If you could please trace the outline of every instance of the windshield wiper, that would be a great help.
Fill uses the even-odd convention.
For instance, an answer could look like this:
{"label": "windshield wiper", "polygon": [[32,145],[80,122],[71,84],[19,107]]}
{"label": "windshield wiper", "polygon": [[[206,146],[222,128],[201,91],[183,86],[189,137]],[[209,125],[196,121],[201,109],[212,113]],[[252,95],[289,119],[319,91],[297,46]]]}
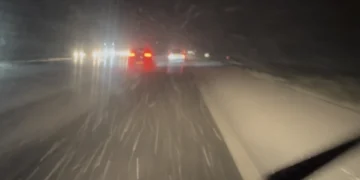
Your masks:
{"label": "windshield wiper", "polygon": [[268,176],[267,180],[298,180],[303,179],[319,169],[336,158],[340,155],[348,151],[353,148],[360,143],[360,136],[345,142],[328,150],[311,157],[300,162],[290,166],[282,169]]}

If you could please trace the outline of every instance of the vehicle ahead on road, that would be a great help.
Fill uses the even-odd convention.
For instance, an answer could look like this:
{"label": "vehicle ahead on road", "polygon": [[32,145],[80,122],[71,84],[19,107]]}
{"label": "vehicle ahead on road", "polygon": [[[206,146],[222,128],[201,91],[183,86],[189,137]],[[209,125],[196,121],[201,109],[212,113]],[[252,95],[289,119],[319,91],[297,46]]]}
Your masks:
{"label": "vehicle ahead on road", "polygon": [[182,63],[186,61],[187,60],[186,51],[185,51],[181,49],[172,49],[169,51],[168,58],[168,62],[173,63]]}
{"label": "vehicle ahead on road", "polygon": [[155,66],[154,60],[153,59],[153,55],[152,51],[148,48],[132,48],[129,53],[128,60],[128,66],[129,68],[138,67],[142,67],[146,68],[147,67],[151,67],[151,68]]}

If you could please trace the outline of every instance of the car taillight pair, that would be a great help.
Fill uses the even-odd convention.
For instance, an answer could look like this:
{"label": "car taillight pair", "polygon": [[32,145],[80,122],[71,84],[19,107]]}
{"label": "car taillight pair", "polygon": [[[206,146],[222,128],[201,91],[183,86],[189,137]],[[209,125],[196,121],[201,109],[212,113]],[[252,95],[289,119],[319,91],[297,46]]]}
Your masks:
{"label": "car taillight pair", "polygon": [[[144,57],[148,57],[148,58],[152,57],[152,54],[150,53],[144,53]],[[136,54],[134,52],[130,52],[129,57],[135,57]]]}

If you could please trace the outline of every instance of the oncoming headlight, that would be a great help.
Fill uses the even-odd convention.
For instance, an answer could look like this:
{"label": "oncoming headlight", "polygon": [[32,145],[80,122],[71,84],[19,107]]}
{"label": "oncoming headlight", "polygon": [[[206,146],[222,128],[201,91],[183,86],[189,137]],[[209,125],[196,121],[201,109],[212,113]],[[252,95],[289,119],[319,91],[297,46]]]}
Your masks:
{"label": "oncoming headlight", "polygon": [[205,58],[209,58],[210,56],[210,54],[209,53],[205,53],[204,56]]}
{"label": "oncoming headlight", "polygon": [[74,58],[83,58],[87,55],[82,51],[75,51],[73,54]]}
{"label": "oncoming headlight", "polygon": [[80,52],[79,53],[80,57],[82,58],[86,56],[86,54],[82,51]]}
{"label": "oncoming headlight", "polygon": [[94,50],[92,53],[93,58],[97,58],[99,55],[99,51],[98,50]]}

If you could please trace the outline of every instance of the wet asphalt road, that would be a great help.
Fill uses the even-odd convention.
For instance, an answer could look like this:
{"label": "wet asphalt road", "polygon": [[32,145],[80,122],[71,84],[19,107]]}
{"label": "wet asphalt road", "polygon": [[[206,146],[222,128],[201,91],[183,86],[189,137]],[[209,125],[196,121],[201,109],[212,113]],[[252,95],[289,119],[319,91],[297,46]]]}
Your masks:
{"label": "wet asphalt road", "polygon": [[157,68],[149,73],[139,70],[128,72],[122,63],[98,62],[87,61],[82,63],[69,61],[55,63],[21,64],[16,66],[0,79],[0,82],[7,83],[6,87],[2,86],[1,97],[9,103],[1,106],[0,123],[0,143],[1,147],[0,162],[0,178],[6,180],[103,180],[135,180],[139,179],[160,180],[202,180],[209,179],[224,180],[228,179],[235,180],[241,179],[240,175],[218,130],[201,96],[194,78],[194,73],[200,68],[205,72],[207,67],[184,67],[178,66]]}

